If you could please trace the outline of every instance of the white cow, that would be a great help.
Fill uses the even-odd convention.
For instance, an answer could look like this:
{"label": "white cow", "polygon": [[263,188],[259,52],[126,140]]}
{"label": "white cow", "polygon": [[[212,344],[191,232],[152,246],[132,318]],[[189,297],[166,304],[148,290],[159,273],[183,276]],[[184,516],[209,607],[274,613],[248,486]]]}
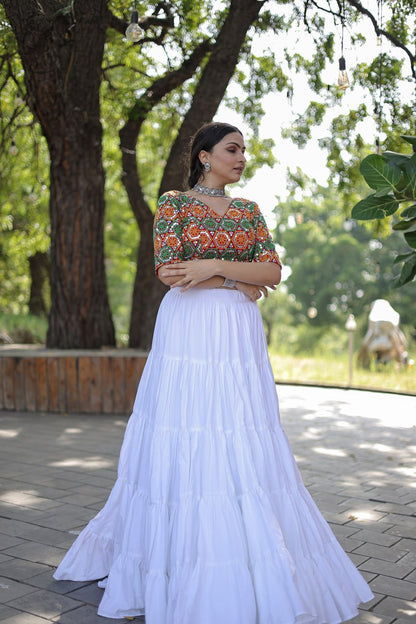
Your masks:
{"label": "white cow", "polygon": [[376,363],[385,364],[392,360],[396,361],[401,366],[404,362],[406,340],[402,332],[399,327],[400,316],[392,307],[389,302],[383,299],[378,299],[373,302],[369,316],[369,323],[367,332],[364,338],[363,344],[358,355],[358,362],[365,368],[369,368],[371,360],[375,359]]}

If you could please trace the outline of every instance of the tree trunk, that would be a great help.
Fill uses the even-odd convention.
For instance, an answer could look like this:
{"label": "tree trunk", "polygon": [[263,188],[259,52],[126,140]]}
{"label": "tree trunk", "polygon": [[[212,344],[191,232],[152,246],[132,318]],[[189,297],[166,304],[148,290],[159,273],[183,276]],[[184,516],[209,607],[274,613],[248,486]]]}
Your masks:
{"label": "tree trunk", "polygon": [[29,313],[36,316],[46,316],[47,312],[47,307],[45,301],[44,291],[45,283],[50,281],[50,260],[48,254],[40,252],[36,252],[33,256],[29,257],[29,267],[31,282],[30,295],[28,305]]}
{"label": "tree trunk", "polygon": [[16,37],[25,73],[29,104],[40,123],[50,151],[51,285],[51,305],[47,343],[48,347],[71,348],[93,348],[115,344],[114,329],[108,300],[104,264],[104,176],[102,161],[99,91],[102,61],[108,16],[106,0],[75,1],[65,6],[57,0],[1,0]]}

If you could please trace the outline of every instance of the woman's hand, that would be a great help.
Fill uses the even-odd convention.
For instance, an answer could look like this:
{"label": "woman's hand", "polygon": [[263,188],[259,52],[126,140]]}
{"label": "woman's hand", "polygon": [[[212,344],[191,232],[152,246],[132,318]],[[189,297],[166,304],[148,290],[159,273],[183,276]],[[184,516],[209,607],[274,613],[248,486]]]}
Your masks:
{"label": "woman's hand", "polygon": [[181,291],[185,291],[196,286],[201,282],[207,280],[216,275],[216,266],[218,261],[214,259],[200,259],[181,262],[167,265],[159,270],[159,276],[168,280],[171,287],[181,287]]}
{"label": "woman's hand", "polygon": [[268,292],[266,286],[260,286],[246,283],[242,282],[236,282],[236,289],[242,292],[247,296],[248,296],[250,300],[255,301],[261,298],[262,294],[266,297],[268,296]]}

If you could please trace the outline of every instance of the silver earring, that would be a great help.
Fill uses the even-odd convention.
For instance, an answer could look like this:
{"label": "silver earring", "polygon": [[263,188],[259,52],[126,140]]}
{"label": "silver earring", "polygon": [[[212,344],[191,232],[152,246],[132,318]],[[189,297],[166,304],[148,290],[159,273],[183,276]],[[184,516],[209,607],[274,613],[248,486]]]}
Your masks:
{"label": "silver earring", "polygon": [[207,172],[209,172],[211,170],[211,166],[209,162],[205,162],[203,166],[204,170]]}

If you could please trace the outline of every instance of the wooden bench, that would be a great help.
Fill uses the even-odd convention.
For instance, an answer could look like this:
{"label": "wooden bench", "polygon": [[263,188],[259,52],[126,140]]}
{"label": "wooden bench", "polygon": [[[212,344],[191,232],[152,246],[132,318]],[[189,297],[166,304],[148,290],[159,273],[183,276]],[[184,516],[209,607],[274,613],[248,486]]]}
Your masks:
{"label": "wooden bench", "polygon": [[131,349],[75,350],[57,350],[28,345],[0,345],[0,409],[34,412],[89,413],[129,414],[132,410],[138,383],[146,361],[147,353]]}

